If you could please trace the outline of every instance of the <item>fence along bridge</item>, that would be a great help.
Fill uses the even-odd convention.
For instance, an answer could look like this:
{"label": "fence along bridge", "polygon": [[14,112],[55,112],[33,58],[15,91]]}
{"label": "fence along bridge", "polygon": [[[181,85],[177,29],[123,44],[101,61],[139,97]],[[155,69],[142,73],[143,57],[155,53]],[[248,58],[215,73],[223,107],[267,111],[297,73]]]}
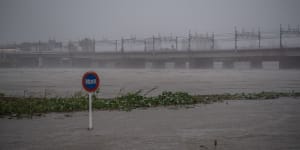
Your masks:
{"label": "fence along bridge", "polygon": [[[234,68],[240,65],[244,65],[248,68],[264,68],[264,64],[271,62],[275,63],[281,69],[300,69],[300,46],[292,48],[288,48],[283,44],[282,39],[292,35],[299,38],[300,32],[299,28],[294,28],[283,29],[280,25],[280,31],[278,37],[262,35],[260,30],[251,32],[239,31],[235,28],[234,33],[225,38],[220,35],[211,34],[201,35],[197,34],[193,35],[190,32],[187,37],[163,37],[159,36],[142,39],[131,38],[118,40],[111,40],[89,41],[90,45],[85,45],[90,49],[87,51],[77,51],[70,49],[67,51],[43,51],[39,50],[35,52],[27,52],[23,51],[13,52],[1,52],[0,63],[0,67],[89,67],[112,68],[197,68],[201,69],[214,68]],[[279,48],[269,48],[261,46],[261,40],[273,39],[276,38],[279,40]],[[253,40],[257,42],[256,48],[239,49],[238,41]],[[115,47],[115,52],[97,52],[95,49],[97,44],[107,44]],[[216,48],[216,43],[221,41],[232,42],[233,48],[223,49]],[[130,51],[130,42],[144,48],[142,51]],[[171,43],[171,48],[163,49],[162,46],[165,43]]]}
{"label": "fence along bridge", "polygon": [[146,52],[128,52],[124,53],[118,52],[99,52],[95,53],[69,52],[33,52],[29,53],[23,52],[5,53],[1,53],[1,57],[2,67],[80,67],[118,68],[184,68],[207,69],[216,67],[216,63],[220,67],[226,69],[234,68],[240,64],[244,64],[249,68],[253,68],[257,69],[264,68],[264,63],[269,62],[273,62],[277,63],[280,69],[300,69],[300,48],[279,48],[277,49],[252,49],[234,50],[236,49],[220,50],[184,51],[168,51]]}

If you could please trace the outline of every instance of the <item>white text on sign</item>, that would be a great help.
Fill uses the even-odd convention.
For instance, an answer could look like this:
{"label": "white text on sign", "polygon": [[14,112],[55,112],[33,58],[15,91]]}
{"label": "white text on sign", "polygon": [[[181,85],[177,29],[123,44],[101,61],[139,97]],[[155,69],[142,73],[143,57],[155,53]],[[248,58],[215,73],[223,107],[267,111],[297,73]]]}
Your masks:
{"label": "white text on sign", "polygon": [[85,79],[85,84],[89,85],[92,84],[96,84],[96,79]]}

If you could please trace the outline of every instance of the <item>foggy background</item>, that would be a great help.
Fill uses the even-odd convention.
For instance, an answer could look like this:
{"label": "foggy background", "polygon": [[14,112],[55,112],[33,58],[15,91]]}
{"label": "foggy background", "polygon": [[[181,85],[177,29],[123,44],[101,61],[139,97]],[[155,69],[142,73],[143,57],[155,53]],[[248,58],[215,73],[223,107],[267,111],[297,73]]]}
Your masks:
{"label": "foggy background", "polygon": [[277,32],[280,24],[287,25],[296,25],[300,24],[300,9],[299,11],[300,1],[296,0],[195,0],[96,0],[22,0],[0,0],[0,44],[26,41],[31,42],[40,40],[45,41],[52,39],[63,41],[72,40],[77,40],[81,38],[88,37],[99,39],[107,38],[112,39],[118,39],[131,36],[146,37],[159,34],[166,35],[187,35],[189,30],[200,33],[212,32],[217,33],[226,33],[234,31],[234,26],[250,30],[259,28],[264,31]]}
{"label": "foggy background", "polygon": [[[86,93],[82,86],[82,75],[91,69],[98,74],[101,80],[99,92],[95,96],[99,98],[111,98],[116,101],[109,104],[115,109],[114,103],[123,110],[127,107],[134,108],[132,101],[139,101],[139,97],[134,94],[129,95],[129,103],[125,102],[126,97],[116,98],[129,93],[137,93],[148,97],[160,95],[157,100],[164,102],[165,98],[175,103],[190,100],[185,94],[198,95],[210,95],[215,99],[230,98],[213,94],[231,93],[233,98],[241,95],[256,99],[256,95],[246,93],[273,92],[285,92],[289,95],[300,94],[300,0],[0,0],[0,103],[0,131],[0,149],[124,149],[169,149],[173,150],[192,149],[228,149],[232,150],[275,149],[300,149],[299,139],[300,135],[300,98],[284,97],[273,100],[237,100],[207,105],[180,105],[145,109],[141,108],[130,111],[93,111],[95,130],[87,131],[87,111],[39,114],[27,119],[15,119],[18,115],[12,112],[14,107],[18,113],[24,111],[33,114],[33,110],[47,110],[37,101],[31,102],[35,97],[43,99],[54,98],[55,102],[48,103],[52,111],[52,105],[62,99],[62,107],[68,111],[77,103],[69,103],[68,100],[82,99]],[[182,92],[174,96],[162,95],[164,91]],[[10,100],[25,100],[29,98],[30,102],[17,104],[22,101],[15,101],[8,105],[4,104]],[[260,93],[261,99],[270,98],[274,94]],[[3,111],[10,111],[10,118],[1,116]],[[205,96],[203,103],[213,100]],[[129,106],[121,108],[121,103]]]}

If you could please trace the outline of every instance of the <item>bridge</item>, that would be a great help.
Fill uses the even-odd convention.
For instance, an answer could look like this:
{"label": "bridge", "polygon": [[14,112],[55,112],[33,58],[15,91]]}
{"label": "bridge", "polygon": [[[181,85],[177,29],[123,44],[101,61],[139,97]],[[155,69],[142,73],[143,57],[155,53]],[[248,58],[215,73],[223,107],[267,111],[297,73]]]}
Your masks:
{"label": "bridge", "polygon": [[56,68],[63,67],[86,68],[90,67],[103,68],[179,68],[183,68],[206,69],[213,68],[217,65],[221,68],[227,69],[234,68],[241,63],[251,68],[259,69],[263,68],[265,62],[276,62],[279,69],[300,69],[300,48],[276,48],[272,49],[238,49],[217,50],[169,51],[158,51],[136,52],[91,52],[87,53],[79,52],[0,52],[0,67],[40,67],[38,68],[51,67]]}

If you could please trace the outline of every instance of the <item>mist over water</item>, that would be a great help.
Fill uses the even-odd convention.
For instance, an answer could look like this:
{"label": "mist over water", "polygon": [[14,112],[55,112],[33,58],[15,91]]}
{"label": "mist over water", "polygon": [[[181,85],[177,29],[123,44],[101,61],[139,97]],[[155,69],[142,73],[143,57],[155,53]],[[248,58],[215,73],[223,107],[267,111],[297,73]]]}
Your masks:
{"label": "mist over water", "polygon": [[[178,96],[168,99],[177,103],[169,106],[146,104],[152,108],[136,108],[131,99],[140,100],[134,97],[113,102],[120,111],[109,111],[105,109],[93,109],[93,129],[87,131],[88,120],[92,115],[88,115],[85,102],[80,105],[79,111],[75,103],[66,101],[63,97],[81,96],[87,94],[82,85],[82,77],[86,71],[95,71],[100,77],[100,91],[95,94],[99,98],[111,98],[139,91],[141,95],[150,96],[160,95],[163,91],[174,91],[186,92],[192,95],[203,94],[270,92],[300,92],[300,8],[300,0],[227,0],[221,1],[205,0],[27,0],[0,0],[0,149],[94,149],[111,150],[130,149],[147,150],[151,149],[190,150],[208,149],[221,150],[273,150],[300,149],[300,101],[300,97],[280,97],[269,101],[268,96],[255,100],[228,100],[219,103],[205,104],[200,103],[192,105],[175,105],[187,96]],[[32,99],[27,97],[55,98],[55,103],[49,102],[45,108],[41,108],[39,99]],[[121,103],[129,105],[131,111],[123,111]],[[165,104],[165,96],[157,98],[158,104]],[[23,112],[30,114],[32,118],[20,118]],[[62,104],[58,112],[52,112],[57,104]],[[34,109],[43,111],[36,114]],[[24,106],[23,100],[29,103]]]}
{"label": "mist over water", "polygon": [[99,97],[113,97],[122,95],[131,92],[142,90],[142,93],[147,93],[148,90],[154,90],[148,94],[148,96],[160,94],[163,91],[182,91],[194,94],[213,94],[250,92],[273,91],[277,91],[281,92],[286,91],[300,91],[300,70],[288,70],[266,69],[262,70],[250,69],[213,69],[207,70],[185,69],[101,69],[97,68],[81,69],[77,68],[43,69],[17,68],[19,69],[0,69],[0,92],[4,93],[11,96],[23,96],[27,97],[31,96],[38,97],[60,97],[71,96],[80,91],[84,93],[82,88],[81,81],[82,75],[87,71],[92,70],[98,73],[101,79]]}

